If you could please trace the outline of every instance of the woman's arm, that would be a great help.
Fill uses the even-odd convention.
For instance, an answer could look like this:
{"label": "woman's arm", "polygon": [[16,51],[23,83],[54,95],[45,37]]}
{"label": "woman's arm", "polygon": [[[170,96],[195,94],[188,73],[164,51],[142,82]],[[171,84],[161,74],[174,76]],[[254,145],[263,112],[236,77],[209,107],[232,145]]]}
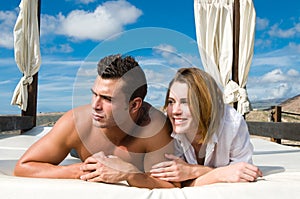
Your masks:
{"label": "woman's arm", "polygon": [[259,168],[254,165],[247,163],[243,162],[239,162],[239,163],[217,168],[206,174],[195,179],[189,186],[198,186],[222,182],[231,182],[229,183],[238,182],[251,182],[256,180],[257,178],[262,176],[262,172],[259,169]]}

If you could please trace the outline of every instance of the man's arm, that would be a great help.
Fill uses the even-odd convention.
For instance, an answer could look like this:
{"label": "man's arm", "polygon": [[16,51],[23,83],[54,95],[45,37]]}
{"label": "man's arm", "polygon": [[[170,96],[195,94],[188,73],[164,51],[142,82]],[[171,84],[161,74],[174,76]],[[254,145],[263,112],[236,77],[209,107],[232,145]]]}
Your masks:
{"label": "man's arm", "polygon": [[[147,173],[140,171],[137,167],[130,163],[126,162],[118,157],[110,155],[106,156],[103,152],[99,152],[86,159],[84,163],[81,168],[83,172],[84,171],[88,173],[79,177],[85,181],[95,182],[118,183],[122,181],[126,181],[131,186],[143,188],[150,188],[148,189],[157,188],[171,188],[175,187],[175,185],[179,187],[180,183],[172,183],[155,178],[151,176]],[[153,155],[150,159],[156,159]]]}
{"label": "man's arm", "polygon": [[134,165],[123,160],[116,156],[110,156],[112,155],[106,156],[103,152],[99,152],[86,159],[84,165],[80,168],[84,171],[89,173],[81,176],[80,178],[87,181],[92,182],[118,183],[125,181],[131,186],[143,188],[150,188],[148,189],[157,188],[171,188],[176,187],[171,183],[157,179],[156,179],[141,171],[137,169]]}
{"label": "man's arm", "polygon": [[58,166],[59,163],[67,156],[71,149],[69,145],[73,139],[76,139],[75,127],[73,117],[72,111],[70,111],[60,118],[50,132],[44,136],[30,147],[25,153],[19,160],[15,166],[14,175],[19,176],[49,178],[80,178],[78,177],[84,173],[80,169],[80,163],[66,166]]}

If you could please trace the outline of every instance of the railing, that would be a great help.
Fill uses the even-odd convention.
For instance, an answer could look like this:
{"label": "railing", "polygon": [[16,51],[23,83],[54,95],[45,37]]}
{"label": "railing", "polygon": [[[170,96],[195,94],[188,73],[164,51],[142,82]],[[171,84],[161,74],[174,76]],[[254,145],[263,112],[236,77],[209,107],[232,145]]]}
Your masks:
{"label": "railing", "polygon": [[[262,125],[264,126],[258,127],[259,129],[255,129],[256,127],[252,127],[254,131],[253,131],[249,133],[257,134],[257,132],[253,132],[255,131],[258,131],[264,130],[264,132],[260,134],[266,134],[266,137],[271,137],[271,141],[281,144],[281,140],[284,139],[299,141],[300,141],[300,123],[290,123],[286,122],[282,123],[282,113],[290,115],[299,116],[300,116],[300,114],[283,111],[282,110],[281,106],[273,106],[272,109],[269,120],[272,123],[259,124],[255,124],[259,126]],[[260,135],[263,136],[265,135]]]}
{"label": "railing", "polygon": [[0,132],[7,131],[21,130],[21,133],[25,132],[36,126],[37,98],[38,77],[38,73],[36,73],[33,77],[33,82],[28,87],[28,99],[27,110],[25,111],[21,111],[21,115],[19,116],[0,116]]}
{"label": "railing", "polygon": [[273,141],[279,143],[281,143],[281,139],[284,139],[296,141],[300,141],[300,123],[280,122],[257,122],[247,121],[248,128],[251,135],[256,135],[266,137],[270,137],[272,142]]}
{"label": "railing", "polygon": [[[270,137],[273,142],[281,143],[282,138],[283,139],[295,141],[300,141],[300,123],[280,122],[281,120],[281,107],[275,107],[271,112],[272,118],[270,118],[270,122],[261,122],[247,121],[248,128],[251,135],[254,135],[266,137]],[[36,123],[35,117],[31,116],[0,116],[0,132],[5,131],[17,130],[21,130],[25,131],[34,127]]]}
{"label": "railing", "polygon": [[7,131],[11,131],[18,130],[25,131],[30,129],[34,127],[35,126],[34,117],[32,116],[0,116],[0,132]]}

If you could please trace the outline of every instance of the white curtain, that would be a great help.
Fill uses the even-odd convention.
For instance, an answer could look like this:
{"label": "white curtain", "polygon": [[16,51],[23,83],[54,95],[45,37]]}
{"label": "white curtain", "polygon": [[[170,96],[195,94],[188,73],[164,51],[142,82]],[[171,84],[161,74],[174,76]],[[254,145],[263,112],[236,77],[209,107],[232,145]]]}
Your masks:
{"label": "white curtain", "polygon": [[253,55],[255,23],[255,18],[256,16],[252,0],[240,0],[240,26],[238,71],[239,85],[235,82],[231,80],[233,57],[233,25],[234,0],[194,0],[194,9],[196,32],[198,46],[202,62],[205,70],[212,75],[224,91],[224,99],[225,103],[232,104],[238,101],[238,112],[244,114],[250,111],[250,105],[245,87]]}
{"label": "white curtain", "polygon": [[37,73],[40,67],[41,61],[40,49],[39,40],[38,15],[38,0],[22,0],[19,6],[20,10],[14,29],[14,42],[15,60],[17,65],[19,69],[23,74],[23,75],[15,89],[11,102],[12,105],[18,105],[22,110],[26,111],[27,107],[28,94],[27,87],[31,84],[33,79],[32,76]]}

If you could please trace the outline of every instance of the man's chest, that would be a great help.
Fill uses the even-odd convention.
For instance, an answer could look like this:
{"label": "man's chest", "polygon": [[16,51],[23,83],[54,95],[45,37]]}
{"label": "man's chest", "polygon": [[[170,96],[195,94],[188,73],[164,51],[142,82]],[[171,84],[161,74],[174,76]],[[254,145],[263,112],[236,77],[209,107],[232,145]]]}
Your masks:
{"label": "man's chest", "polygon": [[106,139],[93,137],[94,138],[83,141],[81,152],[83,159],[85,159],[93,154],[97,153],[101,151],[107,156],[112,155],[116,156],[120,158],[125,161],[133,164],[141,170],[143,170],[143,166],[145,151],[145,145],[142,144],[132,139],[133,140],[125,140],[123,141],[119,144],[118,145]]}

